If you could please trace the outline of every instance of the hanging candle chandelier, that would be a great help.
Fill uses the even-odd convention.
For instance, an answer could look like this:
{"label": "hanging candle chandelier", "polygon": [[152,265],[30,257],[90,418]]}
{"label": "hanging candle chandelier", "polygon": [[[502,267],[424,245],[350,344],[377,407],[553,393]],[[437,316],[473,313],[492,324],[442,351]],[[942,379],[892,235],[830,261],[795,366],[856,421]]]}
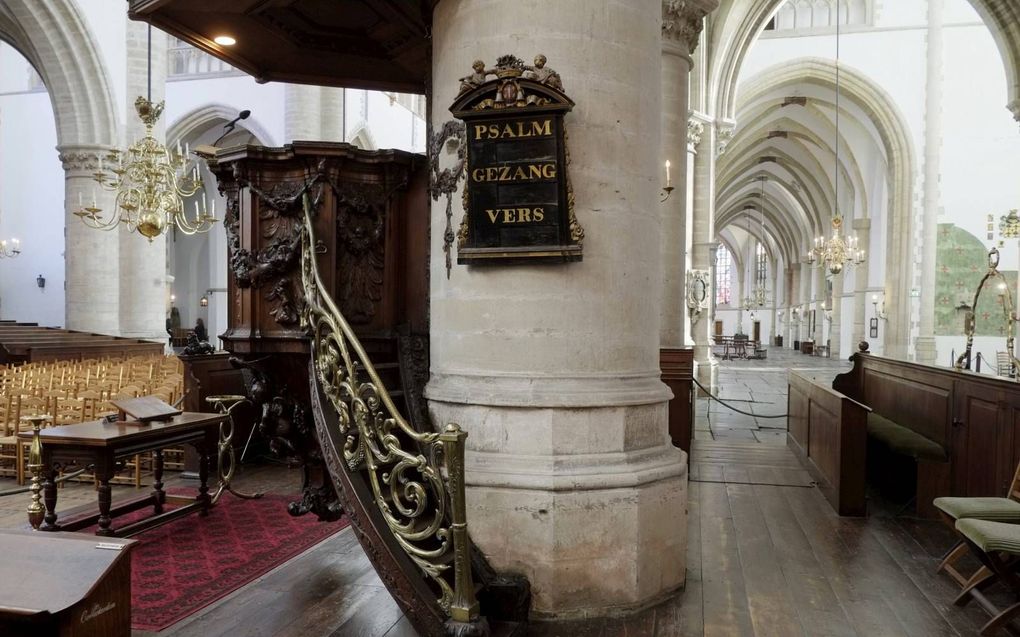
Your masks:
{"label": "hanging candle chandelier", "polygon": [[[212,211],[208,210],[197,160],[189,159],[189,149],[178,144],[175,150],[170,150],[153,135],[153,128],[164,110],[164,102],[154,104],[151,100],[151,26],[149,36],[149,98],[138,96],[135,105],[137,114],[145,126],[145,135],[125,151],[113,150],[99,159],[98,168],[92,177],[104,190],[117,192],[113,209],[108,211],[99,206],[94,191],[91,206],[85,204],[79,192],[79,209],[73,213],[87,226],[101,230],[111,230],[121,225],[146,237],[150,241],[173,227],[188,235],[209,231],[215,223],[215,201]],[[184,200],[200,192],[204,193],[194,205],[194,215],[189,217],[185,209]]]}
{"label": "hanging candle chandelier", "polygon": [[[806,262],[814,267],[826,267],[832,275],[840,274],[846,267],[859,265],[865,263],[865,251],[858,246],[857,237],[843,234],[843,219],[839,212],[840,118],[840,23],[836,19],[836,44],[835,77],[836,90],[835,115],[836,144],[835,149],[834,184],[835,191],[833,208],[832,233],[829,237],[820,236],[815,238],[813,247],[806,256]],[[839,14],[839,0],[836,1],[837,17]]]}
{"label": "hanging candle chandelier", "polygon": [[[759,307],[765,306],[768,301],[768,291],[765,285],[765,269],[759,269],[757,253],[754,264],[756,279],[756,284],[751,296],[755,304]],[[765,201],[764,196],[765,184],[768,178],[764,175],[758,178],[761,184],[759,196],[759,205],[760,239],[759,244],[764,255],[764,244],[766,233],[764,215],[764,205]]]}
{"label": "hanging candle chandelier", "polygon": [[20,255],[21,252],[20,247],[20,240],[16,238],[12,238],[9,243],[7,240],[0,240],[0,258],[14,258]]}

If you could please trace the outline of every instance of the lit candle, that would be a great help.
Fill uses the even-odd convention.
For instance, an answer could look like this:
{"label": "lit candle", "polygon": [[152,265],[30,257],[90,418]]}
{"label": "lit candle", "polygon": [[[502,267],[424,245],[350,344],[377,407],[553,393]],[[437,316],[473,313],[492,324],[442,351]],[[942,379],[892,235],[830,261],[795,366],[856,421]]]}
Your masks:
{"label": "lit candle", "polygon": [[92,193],[92,197],[93,201],[92,202],[92,206],[93,208],[97,208],[97,201],[95,188],[93,188]]}
{"label": "lit candle", "polygon": [[668,160],[665,161],[666,179],[666,188],[671,187],[671,177],[670,172],[671,162]]}
{"label": "lit candle", "polygon": [[190,155],[190,147],[188,142],[185,142],[185,155]]}
{"label": "lit candle", "polygon": [[212,202],[212,217],[215,217],[216,211],[216,202],[215,198]]}
{"label": "lit candle", "polygon": [[83,208],[83,196],[80,190],[79,193],[79,198],[78,196],[79,202],[79,208]]}
{"label": "lit candle", "polygon": [[877,303],[877,298],[878,300],[877,294],[873,294],[872,297],[872,299],[873,303]]}
{"label": "lit candle", "polygon": [[197,219],[200,215],[200,212],[199,203],[196,199],[195,203],[196,217]]}

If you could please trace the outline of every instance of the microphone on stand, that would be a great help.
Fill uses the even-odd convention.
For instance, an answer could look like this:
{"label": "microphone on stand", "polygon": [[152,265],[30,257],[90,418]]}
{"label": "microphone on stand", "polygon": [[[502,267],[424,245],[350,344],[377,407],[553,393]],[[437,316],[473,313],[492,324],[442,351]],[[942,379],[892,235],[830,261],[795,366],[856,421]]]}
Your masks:
{"label": "microphone on stand", "polygon": [[224,131],[219,138],[214,141],[212,145],[214,147],[230,133],[235,129],[237,122],[247,119],[252,114],[250,110],[245,109],[241,111],[236,118],[224,125]]}

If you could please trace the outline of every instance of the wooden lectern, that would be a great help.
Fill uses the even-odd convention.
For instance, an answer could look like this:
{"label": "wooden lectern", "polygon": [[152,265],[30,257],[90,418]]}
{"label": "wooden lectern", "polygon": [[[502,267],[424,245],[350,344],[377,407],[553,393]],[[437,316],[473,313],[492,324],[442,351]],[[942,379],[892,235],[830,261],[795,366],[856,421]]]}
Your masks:
{"label": "wooden lectern", "polygon": [[2,531],[0,535],[0,553],[4,558],[0,565],[0,635],[7,637],[131,637],[130,551],[133,541],[71,533],[43,533],[27,531]]}

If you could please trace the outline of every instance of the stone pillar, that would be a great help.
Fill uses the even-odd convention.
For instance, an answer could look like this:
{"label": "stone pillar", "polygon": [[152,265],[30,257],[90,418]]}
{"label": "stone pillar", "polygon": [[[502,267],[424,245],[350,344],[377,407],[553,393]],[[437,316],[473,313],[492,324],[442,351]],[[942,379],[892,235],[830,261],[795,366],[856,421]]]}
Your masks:
{"label": "stone pillar", "polygon": [[784,335],[784,347],[792,348],[795,335],[794,332],[794,324],[793,309],[796,305],[797,279],[799,272],[797,268],[791,266],[784,269],[785,281],[785,288],[784,293],[786,312],[785,312]]}
{"label": "stone pillar", "polygon": [[[285,144],[297,140],[317,141],[322,139],[322,87],[305,85],[287,84],[285,92]],[[344,127],[341,119],[340,128]]]}
{"label": "stone pillar", "polygon": [[814,300],[813,306],[815,310],[815,314],[814,331],[810,337],[814,341],[816,345],[824,345],[824,336],[822,333],[824,318],[821,308],[823,302],[827,297],[826,274],[828,270],[824,267],[820,267],[814,270],[815,278],[816,279],[813,298]]}
{"label": "stone pillar", "polygon": [[[693,249],[692,262],[693,268],[712,271],[713,300],[714,299],[715,271],[714,247],[716,246],[714,224],[715,200],[715,173],[716,129],[714,123],[704,121],[701,142],[694,158],[693,207],[691,216]],[[714,306],[711,314],[703,313],[694,320],[691,327],[695,347],[694,352],[697,378],[701,384],[715,391],[717,385],[718,361],[712,354],[712,327],[714,319]]]}
{"label": "stone pillar", "polygon": [[321,127],[321,134],[319,138],[321,141],[336,142],[345,142],[344,119],[344,102],[343,97],[345,88],[321,87],[321,111],[320,115]]}
{"label": "stone pillar", "polygon": [[867,251],[864,263],[856,266],[854,295],[855,295],[852,347],[856,348],[857,344],[870,338],[866,313],[866,308],[870,301],[867,292],[869,284],[870,269],[869,265],[872,259],[877,255],[870,250],[870,236],[871,220],[867,218],[854,218],[852,226],[858,240],[859,245]]}
{"label": "stone pillar", "polygon": [[[660,324],[660,348],[682,347],[686,340],[688,317],[685,306],[686,268],[686,215],[685,196],[687,189],[687,146],[689,79],[693,64],[687,38],[667,20],[668,5],[663,4],[661,88],[662,92],[660,166],[670,161],[671,184],[675,189],[660,206],[662,216],[661,249],[663,260],[662,302]],[[665,187],[665,175],[660,170],[660,176]]]}
{"label": "stone pillar", "polygon": [[830,356],[834,358],[839,358],[841,353],[841,344],[840,346],[842,327],[842,299],[845,273],[841,273],[833,277],[832,309],[829,335],[830,347]]}
{"label": "stone pillar", "polygon": [[57,148],[65,173],[65,224],[66,228],[65,249],[65,326],[69,329],[115,335],[120,333],[120,270],[110,265],[119,263],[120,235],[124,230],[101,231],[87,227],[74,213],[84,205],[95,204],[105,210],[113,210],[115,194],[102,189],[92,178],[99,165],[99,156],[108,154],[114,147],[97,145],[64,145]]}
{"label": "stone pillar", "polygon": [[779,294],[779,279],[778,274],[775,270],[776,262],[770,263],[769,273],[772,274],[772,284],[771,299],[772,301],[770,327],[767,339],[770,346],[774,344],[776,336],[780,334],[780,327],[777,322],[778,312],[778,308],[780,303]]}
{"label": "stone pillar", "polygon": [[[167,293],[166,248],[165,234],[156,237],[151,241],[136,232],[115,230],[120,239],[120,336],[166,341],[165,325]],[[125,97],[127,101],[127,113],[125,143],[129,145],[144,136],[145,128],[133,106],[138,96],[147,96],[149,83],[148,25],[128,20],[125,24],[127,69]],[[151,101],[160,103],[165,97],[168,36],[153,28],[151,43]],[[165,143],[165,119],[161,118],[152,132],[157,139]],[[195,298],[181,301],[197,303]]]}
{"label": "stone pillar", "polygon": [[941,202],[940,188],[943,116],[942,108],[943,98],[943,0],[929,0],[927,4],[927,53],[925,107],[925,137],[924,204],[922,230],[922,259],[921,263],[919,335],[916,342],[916,358],[918,362],[934,365],[937,359],[934,325],[938,215]]}
{"label": "stone pillar", "polygon": [[[433,129],[452,118],[447,109],[475,58],[492,65],[498,56],[511,52],[529,61],[537,54],[545,54],[577,106],[567,117],[576,215],[586,232],[583,262],[558,265],[455,266],[447,279],[441,233],[433,233],[431,271],[431,378],[426,390],[434,423],[458,422],[467,432],[466,477],[470,533],[498,570],[527,574],[532,586],[535,617],[595,616],[642,608],[681,588],[685,579],[687,455],[672,446],[667,433],[667,402],[672,394],[659,378],[659,333],[662,258],[660,254],[661,1],[657,0],[594,2],[587,0],[493,2],[485,0],[444,0],[435,7],[433,25]],[[432,222],[439,228],[445,221],[445,200],[432,204]],[[590,54],[612,41],[612,56]]]}
{"label": "stone pillar", "polygon": [[803,263],[800,266],[799,286],[800,294],[799,296],[802,309],[802,319],[798,326],[798,340],[803,341],[810,339],[808,332],[811,304],[811,289],[812,269],[810,265]]}

